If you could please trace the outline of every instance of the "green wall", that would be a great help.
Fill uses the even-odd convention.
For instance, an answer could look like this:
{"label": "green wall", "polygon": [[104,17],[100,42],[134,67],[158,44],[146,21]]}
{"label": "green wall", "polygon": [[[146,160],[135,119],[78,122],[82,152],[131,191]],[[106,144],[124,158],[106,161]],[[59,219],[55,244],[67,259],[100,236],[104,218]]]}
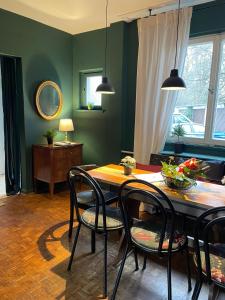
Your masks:
{"label": "green wall", "polygon": [[126,24],[126,37],[125,44],[126,46],[124,54],[125,61],[126,71],[124,75],[124,79],[126,83],[125,88],[126,93],[123,99],[123,114],[122,121],[123,119],[122,130],[122,146],[121,150],[133,151],[134,132],[135,116],[136,92],[136,78],[137,68],[138,46],[138,42],[137,23],[138,22],[134,21]]}
{"label": "green wall", "polygon": [[193,12],[190,31],[190,35],[191,37],[203,35],[213,34],[223,32],[225,32],[225,0],[217,0],[215,1],[200,5],[194,7]]}
{"label": "green wall", "polygon": [[74,101],[74,107],[73,114],[77,132],[74,138],[84,143],[84,163],[95,163],[102,164],[112,162],[119,162],[121,155],[121,150],[128,150],[133,149],[134,127],[136,88],[136,75],[137,63],[138,43],[137,26],[136,21],[127,24],[122,22],[112,24],[109,30],[109,45],[108,62],[109,76],[112,83],[116,90],[116,95],[104,96],[102,101],[102,105],[105,112],[99,111],[85,111],[79,110],[79,72],[89,70],[99,69],[104,67],[104,48],[105,34],[104,30],[98,30],[84,33],[74,36],[73,45],[74,93],[73,91]]}
{"label": "green wall", "polygon": [[30,191],[32,188],[32,160],[31,145],[44,142],[42,135],[48,128],[58,127],[58,120],[52,121],[46,121],[40,118],[36,112],[34,104],[34,95],[37,85],[43,80],[52,80],[58,83],[62,90],[64,98],[64,103],[62,113],[60,117],[72,117],[72,36],[60,31],[31,20],[0,9],[0,35],[1,39],[0,46],[0,53],[3,54],[21,57],[22,61],[23,77],[24,107],[24,120],[21,115],[21,126],[24,134],[21,136],[22,148],[22,183],[23,191]]}
{"label": "green wall", "polygon": [[73,41],[73,68],[74,72],[73,93],[74,98],[73,109],[73,115],[75,126],[75,140],[82,142],[84,145],[84,162],[102,164],[113,162],[118,163],[120,158],[122,135],[122,113],[124,93],[124,76],[125,68],[124,61],[125,37],[126,23],[120,22],[111,25],[109,29],[108,66],[108,75],[112,84],[117,92],[113,95],[103,95],[102,102],[103,111],[97,111],[79,110],[79,76],[81,71],[84,71],[104,68],[105,30],[100,30],[92,31],[74,36]]}

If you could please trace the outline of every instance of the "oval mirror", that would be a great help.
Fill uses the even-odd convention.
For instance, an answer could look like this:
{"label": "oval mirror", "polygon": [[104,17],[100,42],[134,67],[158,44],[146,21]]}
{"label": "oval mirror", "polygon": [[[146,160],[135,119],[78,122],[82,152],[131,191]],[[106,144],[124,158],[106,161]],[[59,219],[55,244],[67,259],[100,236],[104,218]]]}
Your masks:
{"label": "oval mirror", "polygon": [[60,113],[62,109],[63,100],[62,93],[59,87],[55,82],[51,81],[43,81],[38,87],[36,94],[36,106],[37,110],[41,117],[42,117],[47,120],[51,120],[57,117]]}

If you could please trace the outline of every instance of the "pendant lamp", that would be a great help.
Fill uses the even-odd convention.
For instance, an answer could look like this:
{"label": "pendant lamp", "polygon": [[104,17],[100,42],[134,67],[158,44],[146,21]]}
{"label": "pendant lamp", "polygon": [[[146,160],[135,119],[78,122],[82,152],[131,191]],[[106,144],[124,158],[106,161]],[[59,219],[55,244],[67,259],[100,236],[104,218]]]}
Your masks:
{"label": "pendant lamp", "polygon": [[106,19],[105,36],[105,67],[104,74],[105,74],[102,78],[102,83],[97,87],[96,92],[102,94],[114,94],[115,92],[114,88],[113,87],[108,79],[107,74],[107,55],[108,37],[108,26],[107,28],[108,22],[108,0],[106,0]]}
{"label": "pendant lamp", "polygon": [[179,76],[178,69],[176,69],[177,59],[177,50],[178,44],[179,30],[180,12],[180,1],[182,0],[179,0],[178,11],[177,26],[177,30],[176,47],[175,58],[174,69],[171,70],[170,77],[165,80],[162,85],[161,89],[164,90],[182,90],[186,89],[186,86],[184,80],[180,77]]}

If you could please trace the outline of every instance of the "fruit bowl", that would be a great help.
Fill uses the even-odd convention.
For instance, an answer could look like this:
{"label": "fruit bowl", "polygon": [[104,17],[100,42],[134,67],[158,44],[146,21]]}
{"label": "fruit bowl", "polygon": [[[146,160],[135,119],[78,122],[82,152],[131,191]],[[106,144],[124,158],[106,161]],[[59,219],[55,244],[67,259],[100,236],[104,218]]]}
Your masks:
{"label": "fruit bowl", "polygon": [[169,188],[180,190],[187,190],[196,185],[196,180],[188,178],[187,177],[182,179],[182,180],[175,178],[170,177],[166,176],[163,172],[161,173],[165,183]]}

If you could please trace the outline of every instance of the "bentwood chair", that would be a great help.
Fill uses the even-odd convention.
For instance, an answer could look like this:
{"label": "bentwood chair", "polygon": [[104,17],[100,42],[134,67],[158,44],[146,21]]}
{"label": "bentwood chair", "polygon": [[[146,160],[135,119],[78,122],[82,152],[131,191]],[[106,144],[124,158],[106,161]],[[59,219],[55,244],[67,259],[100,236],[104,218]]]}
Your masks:
{"label": "bentwood chair", "polygon": [[[124,254],[117,277],[112,296],[112,300],[116,299],[116,295],[127,256],[131,249],[140,250],[145,254],[143,269],[144,270],[146,266],[146,260],[147,254],[152,253],[157,255],[161,258],[165,257],[167,260],[168,295],[168,299],[172,300],[171,271],[171,260],[173,255],[178,252],[186,251],[188,278],[188,289],[191,290],[191,276],[189,260],[188,241],[186,236],[183,232],[179,232],[175,226],[176,218],[174,207],[168,197],[157,187],[152,184],[142,180],[134,179],[125,182],[121,185],[119,193],[119,204],[121,208],[122,215],[125,228],[125,235],[127,242],[126,248]],[[157,206],[158,210],[157,215],[146,220],[140,217],[137,219],[133,218],[129,212],[129,201],[132,201],[132,198],[138,201]]]}
{"label": "bentwood chair", "polygon": [[[90,190],[85,190],[78,193],[77,194],[77,201],[80,209],[86,209],[95,206],[95,199],[93,191],[93,190],[88,189]],[[71,188],[70,190],[70,211],[69,230],[68,235],[69,239],[71,239],[73,230],[74,214],[74,203]],[[118,199],[118,194],[115,192],[110,191],[106,190],[103,190],[104,197],[107,204],[110,204],[117,201]],[[97,167],[95,164],[90,164],[88,165],[83,165],[79,166],[82,170],[88,171]],[[92,253],[96,252],[95,251],[95,233],[93,230],[91,234],[92,240],[91,245]],[[72,173],[74,168],[73,167],[69,170],[68,177]]]}
{"label": "bentwood chair", "polygon": [[225,289],[225,206],[211,209],[205,212],[197,219],[195,227],[195,236],[194,240],[195,246],[195,255],[194,260],[197,266],[197,271],[198,271],[196,283],[193,294],[192,299],[194,300],[198,299],[201,290],[202,284],[205,278],[209,286],[209,299],[217,299],[219,292],[220,288]]}
{"label": "bentwood chair", "polygon": [[[107,296],[107,240],[109,231],[121,230],[123,226],[120,209],[115,207],[111,207],[108,205],[106,205],[106,200],[102,190],[100,186],[96,180],[89,175],[86,171],[79,167],[74,167],[69,173],[68,179],[69,183],[74,206],[77,218],[78,223],[78,227],[76,233],[68,266],[68,271],[71,270],[71,266],[73,261],[80,230],[82,225],[94,232],[100,234],[104,235],[104,282],[103,297],[106,298]],[[77,190],[79,189],[79,183],[81,180],[90,187],[93,192],[95,200],[95,206],[87,209],[80,213],[79,209],[78,196]]]}

